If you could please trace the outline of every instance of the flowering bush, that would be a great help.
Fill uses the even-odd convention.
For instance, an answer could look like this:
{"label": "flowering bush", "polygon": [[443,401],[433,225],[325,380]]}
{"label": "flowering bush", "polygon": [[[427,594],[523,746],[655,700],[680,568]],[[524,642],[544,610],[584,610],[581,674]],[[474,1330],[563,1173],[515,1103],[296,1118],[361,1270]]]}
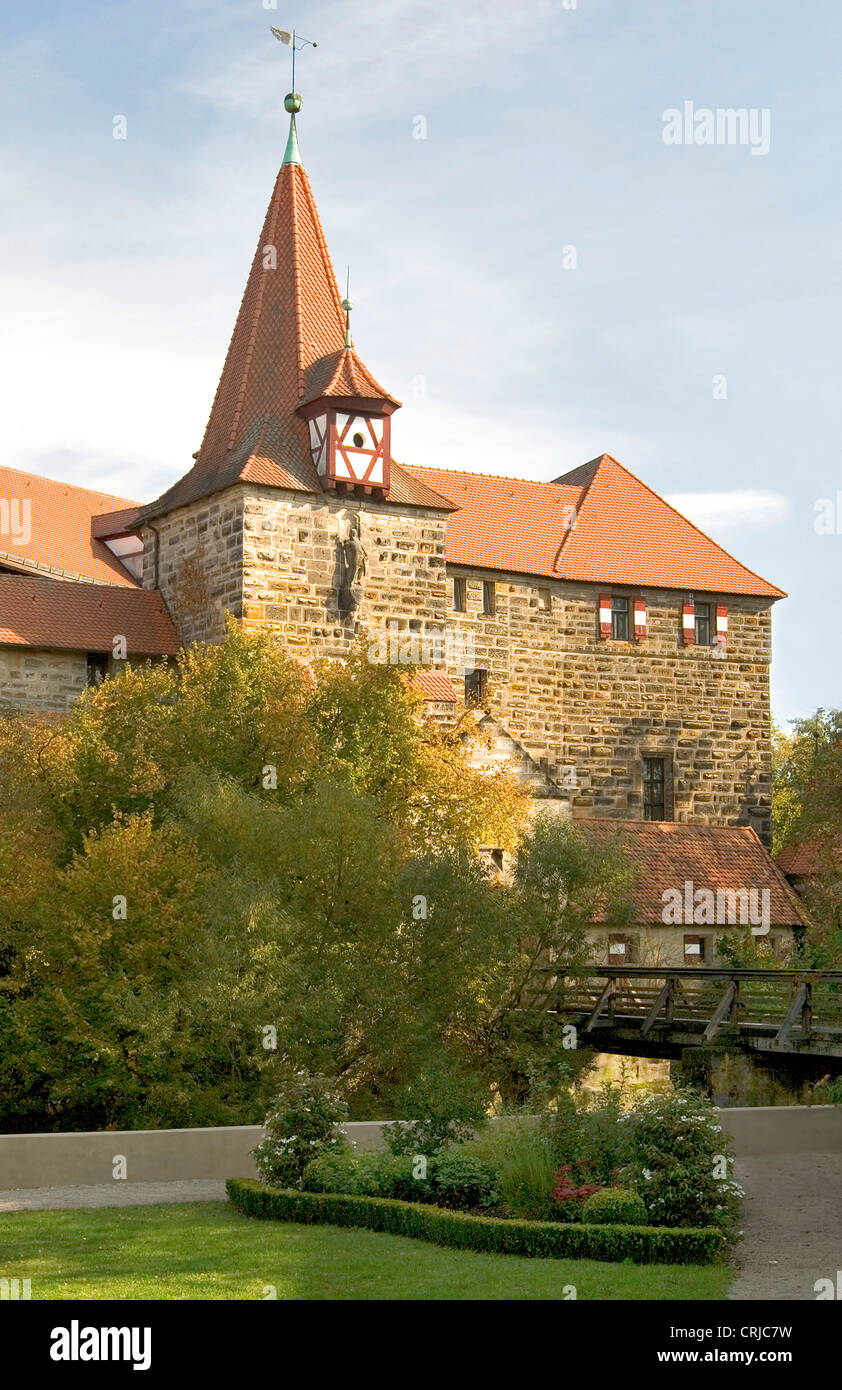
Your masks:
{"label": "flowering bush", "polygon": [[287,1188],[300,1186],[304,1168],[316,1155],[344,1148],[346,1141],[334,1131],[347,1118],[348,1108],[335,1092],[332,1080],[320,1075],[312,1075],[300,1070],[288,1073],[264,1121],[266,1136],[252,1152],[261,1178],[267,1183]]}
{"label": "flowering bush", "polygon": [[672,1227],[716,1225],[729,1232],[735,1228],[744,1191],[731,1177],[733,1152],[724,1137],[712,1102],[697,1093],[687,1091],[653,1095],[638,1103],[633,1110],[621,1118],[626,1134],[628,1161],[622,1171],[623,1183],[640,1193],[652,1224]]}
{"label": "flowering bush", "polygon": [[588,1198],[602,1190],[602,1184],[594,1181],[585,1162],[576,1165],[566,1164],[560,1166],[555,1175],[552,1196],[559,1209],[559,1215],[562,1220],[582,1220],[582,1209]]}

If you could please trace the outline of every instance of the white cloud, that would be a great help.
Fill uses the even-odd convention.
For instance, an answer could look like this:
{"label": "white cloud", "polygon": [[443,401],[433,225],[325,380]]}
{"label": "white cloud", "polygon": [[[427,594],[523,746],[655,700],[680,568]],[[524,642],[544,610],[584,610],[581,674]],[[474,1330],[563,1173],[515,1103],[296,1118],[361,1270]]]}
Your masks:
{"label": "white cloud", "polygon": [[790,501],[783,494],[767,490],[738,489],[732,490],[671,494],[665,498],[676,509],[705,531],[741,528],[764,528],[780,524],[790,514]]}

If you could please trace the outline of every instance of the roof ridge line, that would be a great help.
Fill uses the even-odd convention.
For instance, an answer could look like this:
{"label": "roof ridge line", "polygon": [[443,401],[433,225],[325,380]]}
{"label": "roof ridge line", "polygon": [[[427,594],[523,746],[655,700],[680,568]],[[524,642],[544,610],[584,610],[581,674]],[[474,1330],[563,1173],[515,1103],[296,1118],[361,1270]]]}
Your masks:
{"label": "roof ridge line", "polygon": [[296,353],[297,365],[297,394],[300,401],[304,393],[304,370],[302,356],[302,319],[300,261],[300,238],[297,182],[294,170],[304,168],[300,165],[288,165],[291,171],[291,208],[292,230],[293,299],[295,319]]}
{"label": "roof ridge line", "polygon": [[0,465],[0,474],[11,473],[23,478],[27,478],[39,483],[46,483],[58,487],[68,488],[76,492],[86,493],[91,496],[121,502],[126,505],[116,508],[110,508],[101,515],[107,515],[109,511],[119,511],[142,505],[135,500],[113,494],[100,489],[90,488],[80,484],[50,477],[43,474],[34,473],[8,465]]}
{"label": "roof ridge line", "polygon": [[[603,455],[595,473],[594,479],[598,476],[603,459],[607,459],[651,495],[657,499],[705,540],[714,546],[731,561],[755,579],[775,590],[780,597],[788,597],[786,591],[781,590],[769,580],[750,568],[738,559],[668,501],[611,455]],[[719,589],[701,592],[729,592]]]}
{"label": "roof ridge line", "polygon": [[[253,358],[253,351],[266,284],[267,268],[263,265],[252,315],[242,372],[238,388],[227,445],[228,451],[233,448],[248,384]],[[261,235],[260,241],[265,245],[276,246],[277,219],[279,208],[279,182],[284,166],[282,166],[274,189],[264,225],[268,234],[268,241]],[[259,244],[255,253],[255,261],[262,255],[262,248]],[[251,276],[247,280],[243,298],[247,292]],[[224,372],[224,368],[220,378],[220,385]]]}
{"label": "roof ridge line", "polygon": [[442,472],[460,476],[487,478],[500,481],[523,483],[533,486],[552,488],[559,487],[566,487],[577,488],[576,484],[560,484],[550,480],[546,481],[534,479],[519,478],[509,475],[488,474],[473,470],[453,469],[429,465],[412,464],[403,466],[422,472]]}
{"label": "roof ridge line", "polygon": [[316,202],[307,173],[303,166],[298,166],[305,183],[305,192],[308,196],[308,200],[313,216],[316,238],[322,258],[323,265],[341,326],[343,319],[342,302],[336,276]]}

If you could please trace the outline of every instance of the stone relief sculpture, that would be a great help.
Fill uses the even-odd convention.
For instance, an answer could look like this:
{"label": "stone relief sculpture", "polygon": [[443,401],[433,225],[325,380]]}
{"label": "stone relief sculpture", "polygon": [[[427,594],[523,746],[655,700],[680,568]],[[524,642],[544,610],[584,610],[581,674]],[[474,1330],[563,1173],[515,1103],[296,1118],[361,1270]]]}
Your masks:
{"label": "stone relief sculpture", "polygon": [[367,571],[367,554],[362,543],[360,519],[356,516],[351,518],[340,532],[338,543],[339,558],[337,592],[340,614],[344,617],[357,609],[362,599],[361,582]]}

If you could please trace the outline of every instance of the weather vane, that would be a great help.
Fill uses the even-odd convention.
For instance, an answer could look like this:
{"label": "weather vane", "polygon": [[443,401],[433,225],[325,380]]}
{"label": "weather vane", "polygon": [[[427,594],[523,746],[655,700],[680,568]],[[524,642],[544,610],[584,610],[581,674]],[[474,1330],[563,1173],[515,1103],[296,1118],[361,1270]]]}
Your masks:
{"label": "weather vane", "polygon": [[307,40],[296,34],[295,30],[287,31],[270,25],[271,31],[277,40],[292,48],[292,92],[295,93],[295,58],[296,50],[308,46],[318,47],[317,42]]}

